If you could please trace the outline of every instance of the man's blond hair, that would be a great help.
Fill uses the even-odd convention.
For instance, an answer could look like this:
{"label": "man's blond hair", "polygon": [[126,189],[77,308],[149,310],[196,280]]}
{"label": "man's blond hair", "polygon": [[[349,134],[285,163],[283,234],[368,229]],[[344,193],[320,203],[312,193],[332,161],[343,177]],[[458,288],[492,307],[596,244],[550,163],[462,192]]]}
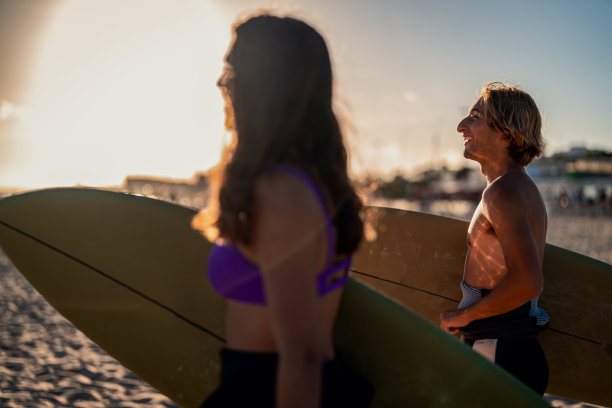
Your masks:
{"label": "man's blond hair", "polygon": [[487,124],[490,128],[501,132],[510,139],[509,153],[512,158],[524,166],[528,165],[532,160],[542,154],[544,146],[541,130],[542,120],[537,105],[530,95],[516,86],[506,84],[499,82],[491,82],[484,86],[481,92],[484,108],[484,117]]}

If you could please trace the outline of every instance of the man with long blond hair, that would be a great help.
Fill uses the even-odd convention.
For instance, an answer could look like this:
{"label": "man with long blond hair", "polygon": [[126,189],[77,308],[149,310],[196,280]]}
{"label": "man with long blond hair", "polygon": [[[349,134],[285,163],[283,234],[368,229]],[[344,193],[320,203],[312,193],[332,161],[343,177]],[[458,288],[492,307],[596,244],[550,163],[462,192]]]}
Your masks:
{"label": "man with long blond hair", "polygon": [[547,218],[545,206],[537,187],[525,171],[525,166],[542,153],[541,117],[535,102],[527,93],[515,86],[495,82],[487,84],[465,118],[459,124],[457,129],[464,137],[464,157],[478,162],[487,181],[487,185],[469,226],[467,240],[468,248],[461,287],[464,296],[458,309],[444,312],[440,315],[440,327],[451,334],[462,333],[462,340],[476,351],[498,364],[540,394],[544,394],[548,381],[548,363],[536,335],[548,326],[549,317],[537,304],[543,285],[542,263],[546,238]]}

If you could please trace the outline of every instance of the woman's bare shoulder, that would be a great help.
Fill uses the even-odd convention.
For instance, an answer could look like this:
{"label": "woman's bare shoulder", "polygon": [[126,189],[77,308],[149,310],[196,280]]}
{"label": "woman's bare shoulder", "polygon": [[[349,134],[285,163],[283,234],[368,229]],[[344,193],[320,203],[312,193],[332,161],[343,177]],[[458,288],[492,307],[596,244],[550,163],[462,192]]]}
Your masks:
{"label": "woman's bare shoulder", "polygon": [[319,235],[325,233],[326,220],[315,195],[303,181],[290,174],[278,173],[266,173],[258,177],[255,184],[254,221],[254,255],[259,265],[275,265],[279,260],[280,254],[300,254],[300,262],[307,266],[310,261],[315,262],[309,270],[317,270],[320,252],[326,249],[319,244],[325,240]]}
{"label": "woman's bare shoulder", "polygon": [[322,215],[322,211],[319,203],[315,195],[309,186],[301,180],[290,173],[282,172],[265,172],[258,177],[254,185],[255,207],[258,213],[266,213],[268,217],[274,218],[278,217],[287,218],[299,218],[303,220],[318,221]]}

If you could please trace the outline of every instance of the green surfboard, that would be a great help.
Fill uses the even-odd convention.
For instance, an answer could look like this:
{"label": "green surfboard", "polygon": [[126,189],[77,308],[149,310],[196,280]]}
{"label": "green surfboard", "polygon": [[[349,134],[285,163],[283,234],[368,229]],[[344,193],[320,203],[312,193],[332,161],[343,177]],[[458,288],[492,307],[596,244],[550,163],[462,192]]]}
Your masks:
{"label": "green surfboard", "polygon": [[[107,191],[74,188],[42,190],[11,196],[0,201],[0,245],[18,269],[49,302],[92,340],[151,385],[185,407],[197,407],[217,385],[220,366],[218,354],[224,343],[225,301],[210,288],[206,274],[206,261],[211,244],[189,226],[195,210],[148,198]],[[391,298],[355,279],[351,279],[345,289],[335,332],[337,346],[345,361],[375,384],[376,393],[373,407],[501,407],[545,407],[546,402],[503,370],[478,355],[436,326]],[[366,263],[375,258],[361,255],[373,247],[368,243],[360,252],[354,269],[373,276],[379,272],[376,265],[371,271]],[[428,223],[432,217],[414,213],[415,221],[423,217]],[[441,242],[451,236],[439,230]],[[386,234],[381,232],[377,241],[385,240]]]}

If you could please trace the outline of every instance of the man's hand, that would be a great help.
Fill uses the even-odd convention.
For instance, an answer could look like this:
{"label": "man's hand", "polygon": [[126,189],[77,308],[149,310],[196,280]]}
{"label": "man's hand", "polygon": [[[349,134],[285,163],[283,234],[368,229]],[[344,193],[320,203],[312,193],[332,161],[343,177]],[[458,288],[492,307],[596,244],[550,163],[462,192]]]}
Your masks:
{"label": "man's hand", "polygon": [[459,333],[459,327],[467,326],[472,320],[468,318],[465,312],[465,309],[459,309],[457,310],[452,310],[446,311],[440,314],[440,327],[445,331],[451,334],[455,334]]}

